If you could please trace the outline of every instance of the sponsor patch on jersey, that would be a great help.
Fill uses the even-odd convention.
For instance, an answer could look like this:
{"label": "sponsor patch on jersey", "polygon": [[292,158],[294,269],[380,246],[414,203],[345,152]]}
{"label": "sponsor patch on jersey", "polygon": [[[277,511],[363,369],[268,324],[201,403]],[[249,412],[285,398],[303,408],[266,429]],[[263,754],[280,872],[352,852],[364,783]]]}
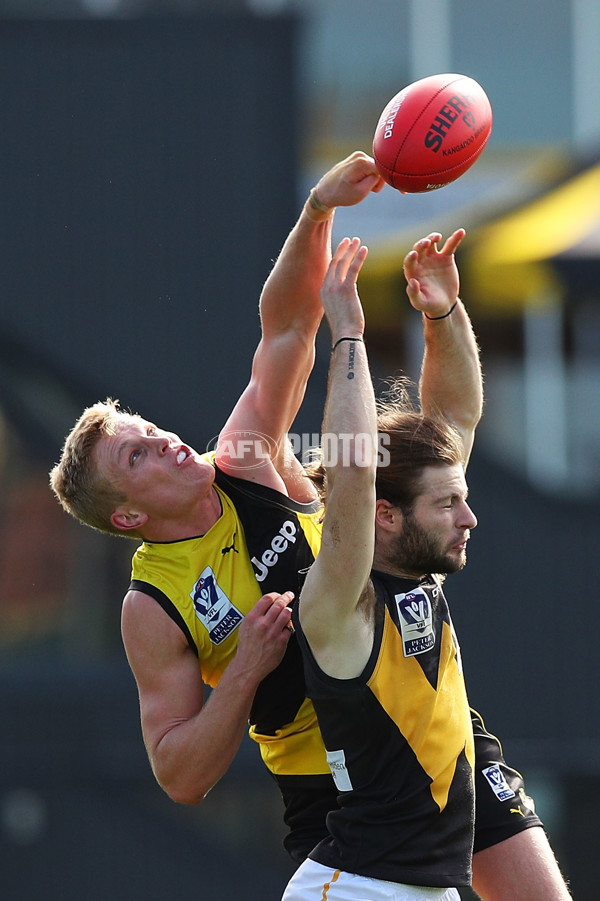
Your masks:
{"label": "sponsor patch on jersey", "polygon": [[351,791],[353,787],[346,764],[344,751],[341,748],[340,750],[326,751],[326,757],[336,786],[339,791]]}
{"label": "sponsor patch on jersey", "polygon": [[417,588],[405,594],[399,594],[395,596],[398,609],[405,657],[415,656],[426,652],[432,649],[435,643],[431,602],[425,591],[421,588]]}
{"label": "sponsor patch on jersey", "polygon": [[282,525],[279,530],[272,538],[270,542],[270,546],[263,551],[260,557],[254,556],[250,559],[253,565],[256,578],[259,583],[263,581],[269,573],[270,568],[274,567],[285,552],[289,547],[296,543],[299,529],[297,525],[291,520],[286,520]]}
{"label": "sponsor patch on jersey", "polygon": [[242,620],[243,616],[234,606],[218,583],[212,568],[208,566],[204,569],[190,593],[193,602],[196,615],[208,632],[211,642],[216,645],[220,644],[232,633]]}
{"label": "sponsor patch on jersey", "polygon": [[498,799],[502,801],[515,797],[515,793],[510,787],[498,765],[492,765],[482,770],[482,773],[488,782]]}

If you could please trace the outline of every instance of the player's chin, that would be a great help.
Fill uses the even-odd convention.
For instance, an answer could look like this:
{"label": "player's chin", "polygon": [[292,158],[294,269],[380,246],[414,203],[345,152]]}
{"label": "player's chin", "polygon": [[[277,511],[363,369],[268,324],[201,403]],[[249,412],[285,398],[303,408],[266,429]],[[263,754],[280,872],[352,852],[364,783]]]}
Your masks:
{"label": "player's chin", "polygon": [[467,561],[466,548],[456,549],[446,556],[447,564],[446,573],[453,573],[458,572],[463,569]]}

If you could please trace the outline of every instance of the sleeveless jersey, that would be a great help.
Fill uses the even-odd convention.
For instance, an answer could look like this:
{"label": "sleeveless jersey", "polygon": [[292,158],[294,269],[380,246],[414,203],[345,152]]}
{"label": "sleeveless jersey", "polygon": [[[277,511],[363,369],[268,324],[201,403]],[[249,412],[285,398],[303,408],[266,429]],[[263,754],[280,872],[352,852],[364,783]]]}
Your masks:
{"label": "sleeveless jersey", "polygon": [[[213,453],[203,457],[215,466],[215,485],[222,507],[222,515],[205,535],[168,543],[143,543],[133,556],[131,587],[152,596],[182,630],[198,659],[204,683],[215,686],[237,650],[238,625],[264,592],[291,589],[299,597],[304,574],[319,550],[321,537],[321,507],[317,504],[300,504],[271,489],[226,475],[216,467]],[[306,698],[302,660],[296,637],[292,636],[282,663],[259,687],[250,717],[250,735],[259,745],[262,758],[278,782],[285,806],[284,818],[289,830],[283,842],[294,861],[301,862],[325,834],[325,816],[337,803],[337,791],[332,779],[312,702]],[[478,819],[482,824],[481,848],[502,840],[530,825],[541,824],[532,810],[525,809],[525,816],[508,816],[515,796],[525,797],[521,776],[505,765],[499,743],[474,716],[478,768],[483,786],[478,801]],[[496,778],[495,791],[490,788],[492,775]]]}
{"label": "sleeveless jersey", "polygon": [[377,596],[373,648],[364,672],[357,678],[338,680],[321,671],[312,655],[295,610],[294,622],[303,652],[307,692],[315,706],[332,773],[338,789],[338,808],[327,815],[328,836],[308,856],[321,864],[355,874],[398,883],[440,887],[470,884],[474,820],[473,764],[474,760],[473,731],[460,660],[460,653],[443,591],[435,577],[417,583],[376,572],[371,574]]}
{"label": "sleeveless jersey", "polygon": [[[181,628],[198,659],[203,681],[214,687],[237,651],[238,625],[260,597],[267,592],[291,590],[299,597],[304,575],[312,563],[320,545],[320,503],[301,504],[270,488],[226,475],[216,467],[213,453],[203,455],[203,459],[215,466],[215,485],[222,507],[222,514],[205,535],[172,542],[143,542],[133,555],[131,587],[152,596]],[[329,772],[312,704],[306,699],[301,658],[296,639],[292,636],[281,664],[263,680],[256,694],[250,717],[250,734],[259,744],[264,762],[274,774],[321,774]]]}

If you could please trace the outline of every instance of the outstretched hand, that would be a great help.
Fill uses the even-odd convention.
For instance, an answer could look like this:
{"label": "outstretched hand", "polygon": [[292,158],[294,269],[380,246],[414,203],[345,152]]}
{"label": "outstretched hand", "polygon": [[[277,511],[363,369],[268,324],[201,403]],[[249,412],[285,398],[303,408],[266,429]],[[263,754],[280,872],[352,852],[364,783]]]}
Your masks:
{"label": "outstretched hand", "polygon": [[413,307],[431,318],[443,317],[458,299],[460,283],[458,270],[453,256],[467,232],[462,228],[455,231],[445,242],[439,251],[437,245],[442,239],[442,234],[435,232],[417,242],[404,259],[404,272],[407,282],[407,294]]}
{"label": "outstretched hand", "polygon": [[339,243],[329,266],[321,291],[321,297],[332,335],[332,345],[341,337],[362,337],[364,329],[364,316],[357,288],[357,279],[368,252],[367,246],[361,245],[360,239],[356,237],[352,239],[345,238]]}
{"label": "outstretched hand", "polygon": [[355,205],[364,199],[369,193],[381,191],[386,184],[379,173],[372,158],[361,151],[355,151],[349,156],[335,165],[321,177],[315,188],[319,201],[327,207],[348,206]]}

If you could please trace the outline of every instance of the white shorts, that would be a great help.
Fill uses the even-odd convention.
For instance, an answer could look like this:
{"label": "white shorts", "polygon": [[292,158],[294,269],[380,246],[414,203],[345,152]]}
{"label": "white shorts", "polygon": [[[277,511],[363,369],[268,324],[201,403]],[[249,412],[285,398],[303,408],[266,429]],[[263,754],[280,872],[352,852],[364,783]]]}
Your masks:
{"label": "white shorts", "polygon": [[396,883],[353,874],[327,867],[308,859],[298,869],[290,880],[282,897],[282,901],[460,901],[460,896],[456,888],[423,887]]}

